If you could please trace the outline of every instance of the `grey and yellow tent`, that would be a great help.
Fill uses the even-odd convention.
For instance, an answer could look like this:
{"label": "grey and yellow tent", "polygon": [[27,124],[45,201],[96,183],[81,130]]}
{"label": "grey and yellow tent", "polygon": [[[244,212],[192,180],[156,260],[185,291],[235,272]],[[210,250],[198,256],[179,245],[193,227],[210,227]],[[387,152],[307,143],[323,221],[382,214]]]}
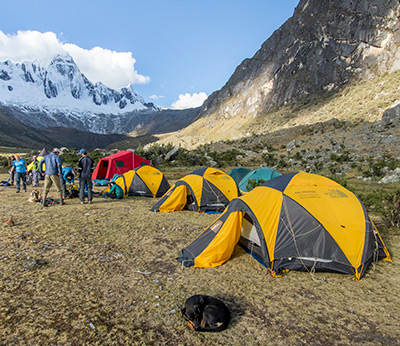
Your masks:
{"label": "grey and yellow tent", "polygon": [[[160,197],[166,193],[170,187],[168,182],[163,173],[154,167],[145,165],[146,166],[140,166],[123,174],[115,180],[115,183],[119,185],[124,191],[124,196],[137,196],[156,197]],[[110,186],[101,192],[103,195],[110,190]]]}
{"label": "grey and yellow tent", "polygon": [[178,260],[186,266],[205,267],[219,266],[231,257],[234,247],[238,243],[271,269],[273,275],[278,275],[288,270],[319,271],[330,271],[351,274],[358,280],[363,276],[368,266],[379,259],[390,260],[390,256],[379,233],[367,213],[361,201],[351,192],[332,180],[318,175],[302,172],[293,174],[287,174],[272,179],[241,197],[232,200],[228,207],[220,217],[215,221],[192,243],[181,251]]}
{"label": "grey and yellow tent", "polygon": [[231,176],[218,169],[212,168],[201,168],[187,175],[175,183],[167,192],[151,209],[153,212],[168,212],[179,211],[185,209],[202,212],[209,212],[213,211],[222,212],[232,199],[238,197],[239,193],[237,185]]}
{"label": "grey and yellow tent", "polygon": [[[48,155],[48,153],[45,147],[44,147],[37,156],[37,161],[41,162],[40,161],[44,158],[44,156]],[[31,162],[27,167],[27,171],[28,173],[32,171],[33,167],[33,162]],[[43,168],[44,170],[45,168],[45,164]]]}

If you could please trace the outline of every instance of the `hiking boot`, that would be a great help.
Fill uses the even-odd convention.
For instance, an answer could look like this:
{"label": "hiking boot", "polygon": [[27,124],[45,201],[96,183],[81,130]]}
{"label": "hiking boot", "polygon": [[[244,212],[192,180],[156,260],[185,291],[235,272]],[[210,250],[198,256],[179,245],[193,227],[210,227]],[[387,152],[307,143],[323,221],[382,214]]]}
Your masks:
{"label": "hiking boot", "polygon": [[88,204],[92,204],[92,203],[91,199],[89,202],[88,200]]}
{"label": "hiking boot", "polygon": [[80,204],[85,204],[84,201],[81,201]]}
{"label": "hiking boot", "polygon": [[19,193],[20,191],[21,190],[16,190],[16,193]]}
{"label": "hiking boot", "polygon": [[60,198],[60,203],[61,205],[65,205],[65,203],[63,198]]}
{"label": "hiking boot", "polygon": [[47,207],[48,205],[48,204],[44,198],[42,201],[42,207]]}

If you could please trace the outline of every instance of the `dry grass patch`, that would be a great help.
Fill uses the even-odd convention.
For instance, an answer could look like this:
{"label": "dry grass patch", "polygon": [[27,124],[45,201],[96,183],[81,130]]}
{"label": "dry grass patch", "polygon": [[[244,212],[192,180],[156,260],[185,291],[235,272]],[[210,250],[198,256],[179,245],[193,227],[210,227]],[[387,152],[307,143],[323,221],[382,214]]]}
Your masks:
{"label": "dry grass patch", "polygon": [[[231,260],[219,267],[211,269],[182,268],[176,260],[178,253],[210,224],[216,216],[186,211],[167,214],[153,213],[148,210],[157,200],[146,198],[131,198],[120,201],[106,200],[97,196],[92,205],[81,205],[77,199],[67,200],[65,206],[56,205],[46,208],[27,202],[28,193],[15,194],[15,187],[8,187],[5,191],[1,187],[0,198],[0,344],[43,345],[47,344],[74,345],[397,345],[400,338],[400,286],[398,258],[400,251],[400,237],[395,234],[383,234],[394,260],[394,263],[381,262],[371,268],[360,282],[356,282],[346,275],[323,273],[316,273],[314,279],[308,273],[292,272],[279,279],[269,276],[268,271],[240,248],[236,248]],[[222,298],[232,310],[232,320],[229,328],[221,333],[196,333],[187,328],[179,310],[185,299],[194,294],[207,294]],[[16,223],[13,227],[6,227],[2,224],[12,215]]]}

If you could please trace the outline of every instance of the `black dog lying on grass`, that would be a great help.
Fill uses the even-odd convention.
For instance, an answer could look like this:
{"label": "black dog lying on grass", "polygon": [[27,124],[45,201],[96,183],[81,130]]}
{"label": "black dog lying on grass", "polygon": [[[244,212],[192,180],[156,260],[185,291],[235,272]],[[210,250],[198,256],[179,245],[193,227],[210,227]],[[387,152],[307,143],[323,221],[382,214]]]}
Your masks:
{"label": "black dog lying on grass", "polygon": [[193,330],[198,331],[205,331],[216,332],[221,331],[227,328],[231,317],[228,307],[219,299],[205,295],[194,295],[186,300],[185,306],[181,311],[187,322],[188,326]]}

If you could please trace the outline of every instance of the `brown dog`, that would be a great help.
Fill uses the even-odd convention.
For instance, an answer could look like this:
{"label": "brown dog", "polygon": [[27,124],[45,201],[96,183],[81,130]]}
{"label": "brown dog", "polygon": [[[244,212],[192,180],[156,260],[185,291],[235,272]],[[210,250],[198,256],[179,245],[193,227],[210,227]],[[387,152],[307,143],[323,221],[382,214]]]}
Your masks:
{"label": "brown dog", "polygon": [[186,300],[185,306],[181,311],[186,320],[188,325],[192,330],[199,331],[212,331],[216,332],[221,331],[227,328],[231,317],[228,307],[219,299],[205,295],[194,295]]}
{"label": "brown dog", "polygon": [[31,193],[30,197],[28,198],[28,202],[40,202],[41,200],[41,194],[39,190],[40,189],[34,188],[32,192]]}

